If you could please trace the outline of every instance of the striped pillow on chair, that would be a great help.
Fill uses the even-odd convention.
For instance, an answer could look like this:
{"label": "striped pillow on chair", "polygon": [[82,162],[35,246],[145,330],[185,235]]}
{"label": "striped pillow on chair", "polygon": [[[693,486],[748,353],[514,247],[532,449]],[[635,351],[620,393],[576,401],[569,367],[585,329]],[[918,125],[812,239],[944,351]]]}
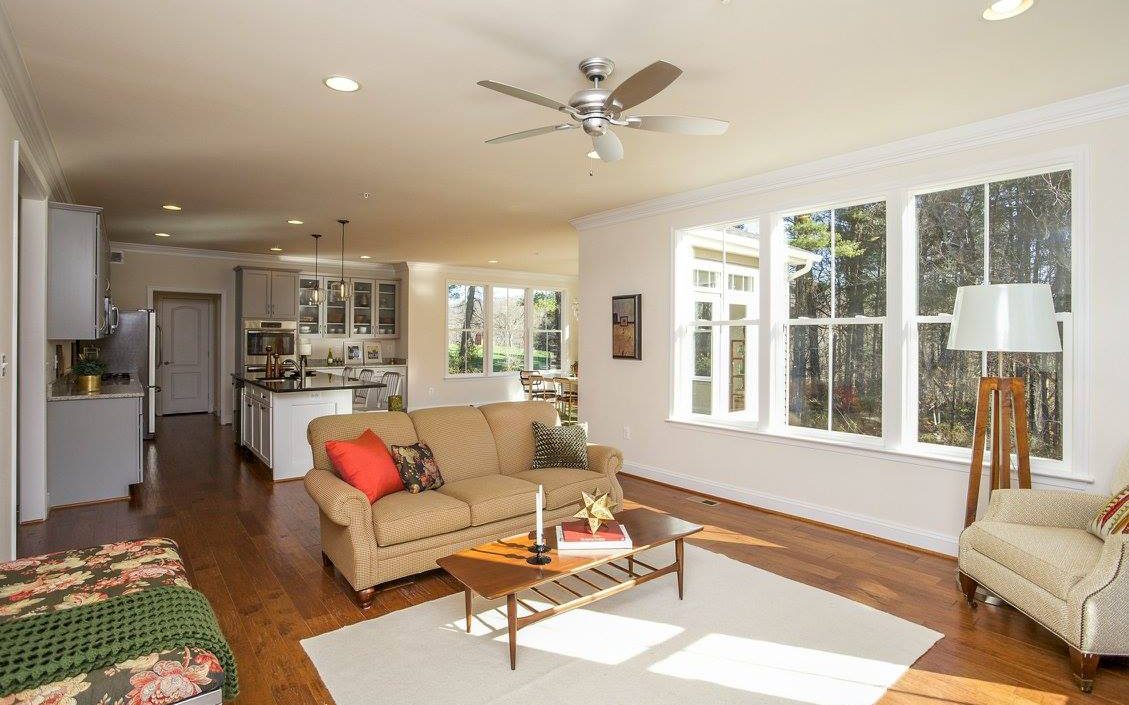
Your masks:
{"label": "striped pillow on chair", "polygon": [[1088,530],[1093,534],[1104,540],[1114,533],[1129,533],[1129,485],[1116,494],[1089,525]]}

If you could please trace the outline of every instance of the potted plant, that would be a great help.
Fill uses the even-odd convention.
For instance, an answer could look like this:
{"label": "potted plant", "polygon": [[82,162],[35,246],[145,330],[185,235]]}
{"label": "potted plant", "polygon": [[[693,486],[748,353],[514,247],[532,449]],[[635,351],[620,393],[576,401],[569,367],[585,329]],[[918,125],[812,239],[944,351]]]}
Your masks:
{"label": "potted plant", "polygon": [[92,394],[100,392],[102,375],[107,371],[107,365],[100,359],[80,359],[73,364],[72,371],[76,379],[76,387],[79,392]]}

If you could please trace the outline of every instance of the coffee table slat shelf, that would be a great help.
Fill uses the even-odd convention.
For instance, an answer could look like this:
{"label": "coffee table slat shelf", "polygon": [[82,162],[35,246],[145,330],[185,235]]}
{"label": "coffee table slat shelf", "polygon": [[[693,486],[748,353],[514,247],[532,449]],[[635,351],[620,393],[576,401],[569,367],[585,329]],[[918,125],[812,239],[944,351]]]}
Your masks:
{"label": "coffee table slat shelf", "polygon": [[[676,573],[679,600],[684,596],[684,538],[702,530],[701,526],[644,508],[621,512],[616,519],[626,526],[634,544],[631,549],[595,552],[558,552],[554,532],[547,532],[551,562],[545,565],[531,565],[524,560],[531,555],[532,534],[509,537],[441,558],[436,562],[465,587],[466,631],[471,632],[473,592],[489,600],[506,597],[510,660],[511,670],[516,668],[516,636],[519,629],[547,618],[596,602],[671,573]],[[675,560],[667,566],[655,567],[635,558],[635,554],[674,542]],[[553,604],[548,608],[539,611],[519,598],[517,594],[528,589]],[[550,584],[576,597],[563,602],[549,596],[540,588]],[[592,588],[593,592],[582,593],[564,584],[563,578],[572,578]],[[612,584],[601,587],[580,574],[592,571]],[[609,566],[627,575],[621,580],[599,568]],[[531,613],[520,617],[517,608],[519,604]],[[614,562],[626,559],[626,568]]]}

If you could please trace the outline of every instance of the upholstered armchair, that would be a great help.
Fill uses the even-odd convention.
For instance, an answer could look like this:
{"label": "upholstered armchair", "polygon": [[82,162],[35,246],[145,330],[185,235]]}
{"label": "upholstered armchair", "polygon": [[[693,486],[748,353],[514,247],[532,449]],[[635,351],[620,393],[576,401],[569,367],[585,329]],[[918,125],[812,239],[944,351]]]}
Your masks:
{"label": "upholstered armchair", "polygon": [[[1129,655],[1129,534],[1115,534],[1104,541],[1086,530],[1113,495],[1026,489],[994,490],[984,516],[964,530],[959,539],[958,576],[961,589],[970,607],[976,608],[975,593],[978,585],[1027,615],[1068,644],[1072,671],[1082,691],[1091,692],[1100,657]],[[1129,483],[1129,457],[1120,466],[1111,489],[1116,493]]]}

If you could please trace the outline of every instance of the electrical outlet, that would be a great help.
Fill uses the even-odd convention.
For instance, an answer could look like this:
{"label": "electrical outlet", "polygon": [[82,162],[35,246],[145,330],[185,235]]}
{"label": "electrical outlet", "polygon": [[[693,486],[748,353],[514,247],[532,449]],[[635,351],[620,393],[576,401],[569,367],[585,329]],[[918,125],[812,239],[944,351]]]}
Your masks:
{"label": "electrical outlet", "polygon": [[631,440],[631,426],[624,425],[622,431],[624,440]]}
{"label": "electrical outlet", "polygon": [[435,387],[431,386],[429,386],[427,392],[429,397],[434,397],[435,395]]}

